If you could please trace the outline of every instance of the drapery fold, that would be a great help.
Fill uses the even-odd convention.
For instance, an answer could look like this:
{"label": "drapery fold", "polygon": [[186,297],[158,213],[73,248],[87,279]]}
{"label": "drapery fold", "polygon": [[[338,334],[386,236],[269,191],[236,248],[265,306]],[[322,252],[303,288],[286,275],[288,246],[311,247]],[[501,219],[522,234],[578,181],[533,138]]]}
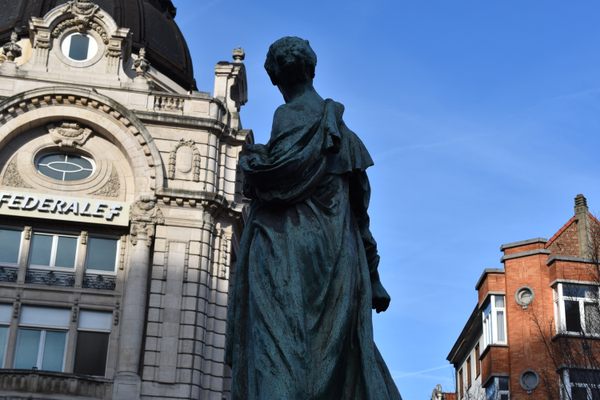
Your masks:
{"label": "drapery fold", "polygon": [[253,200],[241,241],[230,294],[226,360],[232,367],[232,396],[234,400],[400,400],[400,395],[373,341],[371,310],[371,271],[378,260],[376,245],[369,231],[367,213],[369,189],[365,171],[373,162],[361,140],[343,123],[343,105],[326,99],[321,110],[313,112],[303,111],[303,119],[281,131],[273,130],[269,144],[247,146],[241,155],[240,165],[245,177],[245,194]]}

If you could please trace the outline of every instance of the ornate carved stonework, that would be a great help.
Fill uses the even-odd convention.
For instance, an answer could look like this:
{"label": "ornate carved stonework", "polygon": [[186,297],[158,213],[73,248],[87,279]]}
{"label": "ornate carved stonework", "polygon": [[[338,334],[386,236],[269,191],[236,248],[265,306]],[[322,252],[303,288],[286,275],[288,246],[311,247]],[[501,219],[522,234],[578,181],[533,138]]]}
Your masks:
{"label": "ornate carved stonework", "polygon": [[128,119],[124,116],[120,110],[109,104],[103,102],[86,93],[73,94],[72,92],[63,92],[57,91],[52,93],[42,93],[26,98],[3,103],[3,107],[0,110],[0,125],[4,124],[17,116],[39,108],[48,107],[56,105],[73,105],[94,110],[104,114],[116,121],[136,138],[139,145],[144,153],[148,170],[149,178],[153,181],[150,185],[150,189],[156,189],[156,181],[162,182],[162,174],[158,180],[156,174],[161,171],[156,167],[156,160],[160,159],[158,152],[150,148],[150,137],[147,132],[142,132]]}
{"label": "ornate carved stonework", "polygon": [[154,103],[154,110],[157,111],[182,112],[184,108],[185,100],[184,98],[171,96],[162,96],[156,95]]}
{"label": "ornate carved stonework", "polygon": [[67,287],[74,287],[75,277],[73,273],[42,270],[28,269],[26,275],[25,279],[25,283],[30,283],[34,284],[47,285]]}
{"label": "ornate carved stonework", "polygon": [[181,139],[174,147],[170,154],[169,159],[169,169],[168,173],[169,179],[175,179],[175,175],[177,158],[177,152],[181,147],[185,146],[190,148],[192,152],[192,159],[193,181],[198,182],[200,181],[201,161],[201,156],[199,151],[196,146],[195,142],[192,140],[187,140]]}
{"label": "ornate carved stonework", "polygon": [[0,267],[0,282],[17,282],[18,270],[17,268],[4,267]]}
{"label": "ornate carved stonework", "polygon": [[164,224],[164,217],[161,210],[158,208],[154,199],[142,199],[133,204],[130,211],[131,219],[131,229],[130,233],[131,237],[131,241],[134,246],[137,245],[138,239],[145,239],[148,246],[151,246],[151,238],[154,236],[156,224]]}
{"label": "ornate carved stonework", "polygon": [[75,122],[63,122],[58,128],[54,125],[48,125],[47,128],[52,139],[59,147],[73,147],[82,146],[87,140],[92,133],[91,129],[82,127],[82,126]]}
{"label": "ornate carved stonework", "polygon": [[14,158],[8,165],[4,173],[2,184],[6,186],[14,187],[27,188],[33,188],[26,183],[21,176],[18,169],[17,164]]}
{"label": "ornate carved stonework", "polygon": [[118,174],[115,168],[113,167],[110,178],[109,179],[104,186],[97,191],[92,194],[102,196],[109,197],[119,197],[121,188],[120,181]]}
{"label": "ornate carved stonework", "polygon": [[2,48],[3,54],[6,59],[11,62],[14,62],[14,60],[22,55],[22,50],[21,45],[17,44],[18,40],[18,36],[16,32],[12,32],[11,37],[11,41],[3,45]]}
{"label": "ornate carved stonework", "polygon": [[95,17],[101,17],[101,15],[95,15],[100,10],[99,6],[90,1],[84,0],[75,0],[70,2],[67,11],[73,15],[73,18],[63,21],[56,26],[52,32],[52,36],[56,38],[60,37],[63,32],[72,28],[76,28],[78,31],[83,33],[88,30],[91,29],[95,31],[101,36],[104,43],[108,45],[109,38],[107,33],[103,26],[94,20]]}
{"label": "ornate carved stonework", "polygon": [[133,66],[133,68],[136,72],[136,76],[139,77],[143,77],[147,74],[146,73],[150,67],[150,63],[149,62],[146,58],[146,52],[145,48],[140,48],[138,58],[134,61]]}
{"label": "ornate carved stonework", "polygon": [[83,288],[99,289],[104,290],[114,290],[116,286],[116,277],[107,275],[85,274],[83,278]]}

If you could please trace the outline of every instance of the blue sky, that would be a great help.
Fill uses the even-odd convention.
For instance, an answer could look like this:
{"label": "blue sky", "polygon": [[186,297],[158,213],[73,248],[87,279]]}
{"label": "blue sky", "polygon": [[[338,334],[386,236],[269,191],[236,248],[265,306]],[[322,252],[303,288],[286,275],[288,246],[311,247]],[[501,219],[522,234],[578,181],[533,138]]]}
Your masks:
{"label": "blue sky", "polygon": [[584,193],[592,211],[600,212],[600,171],[598,153],[600,142],[600,3],[589,1],[530,0],[526,1],[440,0],[303,1],[175,0],[178,22],[190,46],[200,90],[212,92],[214,66],[218,60],[231,60],[231,49],[240,46],[246,49],[250,100],[241,113],[245,128],[253,129],[257,143],[268,140],[273,111],[283,101],[262,68],[269,44],[283,35],[294,35],[309,39],[318,56],[315,86],[321,94],[346,104],[345,121],[364,141],[377,164],[369,171],[373,191],[371,207],[372,230],[379,244],[382,280],[393,297],[388,313],[374,315],[376,340],[405,400],[428,399],[437,382],[453,391],[453,373],[445,358],[477,301],[474,286],[484,268],[500,266],[500,244],[536,237],[549,237],[572,216],[574,195]]}

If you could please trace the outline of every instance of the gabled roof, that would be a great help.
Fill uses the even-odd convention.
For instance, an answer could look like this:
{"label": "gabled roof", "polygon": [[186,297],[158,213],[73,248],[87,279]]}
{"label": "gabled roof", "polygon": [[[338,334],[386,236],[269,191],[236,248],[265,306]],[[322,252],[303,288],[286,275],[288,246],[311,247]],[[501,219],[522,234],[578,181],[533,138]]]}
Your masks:
{"label": "gabled roof", "polygon": [[[560,235],[568,229],[571,225],[577,221],[577,217],[573,216],[548,240],[545,246],[547,248],[556,240],[560,237]],[[594,218],[591,214],[587,213],[593,218]]]}

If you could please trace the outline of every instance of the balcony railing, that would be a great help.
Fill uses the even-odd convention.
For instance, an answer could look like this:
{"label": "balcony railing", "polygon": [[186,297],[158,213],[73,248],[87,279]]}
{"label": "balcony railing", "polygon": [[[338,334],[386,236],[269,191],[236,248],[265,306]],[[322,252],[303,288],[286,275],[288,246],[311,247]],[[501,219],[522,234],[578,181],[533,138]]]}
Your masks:
{"label": "balcony railing", "polygon": [[71,374],[30,370],[15,370],[5,369],[0,371],[0,393],[7,395],[11,393],[27,394],[27,398],[34,399],[40,399],[45,398],[44,394],[59,395],[61,399],[69,400],[72,399],[89,399],[110,400],[112,397],[112,382],[106,379],[82,376],[76,376]]}

